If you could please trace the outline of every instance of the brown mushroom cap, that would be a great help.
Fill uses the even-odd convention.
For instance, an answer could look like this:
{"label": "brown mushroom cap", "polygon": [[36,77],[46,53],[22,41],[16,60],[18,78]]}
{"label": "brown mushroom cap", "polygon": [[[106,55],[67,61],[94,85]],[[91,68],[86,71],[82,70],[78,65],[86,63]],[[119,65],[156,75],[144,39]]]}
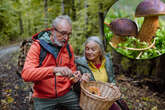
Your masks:
{"label": "brown mushroom cap", "polygon": [[117,35],[120,36],[136,36],[138,32],[138,30],[137,26],[135,22],[129,19],[124,18],[120,18],[120,19],[113,20],[110,24],[109,26],[112,32]]}
{"label": "brown mushroom cap", "polygon": [[136,17],[140,17],[151,16],[157,16],[164,15],[165,13],[165,4],[159,0],[145,0],[143,1],[137,6],[135,14]]}

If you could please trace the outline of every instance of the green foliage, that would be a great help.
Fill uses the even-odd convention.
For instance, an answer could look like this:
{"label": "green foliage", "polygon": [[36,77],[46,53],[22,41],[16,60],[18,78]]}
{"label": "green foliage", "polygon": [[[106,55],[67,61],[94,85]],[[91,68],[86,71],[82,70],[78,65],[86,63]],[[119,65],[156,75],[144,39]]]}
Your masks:
{"label": "green foliage", "polygon": [[126,37],[126,42],[122,43],[121,42],[118,46],[120,47],[115,49],[117,50],[117,51],[125,55],[126,56],[128,56],[130,58],[135,58],[141,53],[139,52],[143,52],[141,56],[140,55],[140,59],[147,59],[156,57],[161,55],[165,53],[165,28],[163,27],[162,27],[157,31],[155,40],[156,40],[155,46],[156,47],[152,48],[142,51],[128,50],[124,49],[125,47],[138,48],[145,48],[149,46],[147,43],[143,42],[141,42],[137,39],[133,37]]}
{"label": "green foliage", "polygon": [[[16,21],[18,20],[17,13],[14,12],[14,9],[13,2],[9,1],[7,2],[3,0],[1,1],[0,12],[0,25],[1,23],[0,30],[1,30],[0,35],[1,35],[0,38],[0,42],[1,40],[0,44],[4,44],[5,41],[7,43],[10,39],[11,41],[17,38],[16,36],[18,36],[17,25],[18,22]],[[13,16],[12,18],[10,17]],[[4,43],[3,41],[4,40]]]}
{"label": "green foliage", "polygon": [[[85,41],[87,37],[92,36],[99,36],[99,25],[98,12],[103,12],[108,8],[107,4],[109,4],[111,0],[110,1],[104,0],[104,2],[99,0],[87,0],[87,3],[88,7],[85,7],[85,0],[80,0],[80,2],[79,1],[75,1],[75,4],[78,5],[79,5],[79,7],[77,6],[76,11],[77,17],[76,21],[73,22],[73,34],[71,39],[70,40],[71,43],[74,49],[76,54],[82,55],[83,53],[84,46],[83,44]],[[101,11],[99,6],[101,3],[103,7],[102,6]],[[80,3],[81,1],[81,4],[78,3]],[[87,20],[86,18],[87,16]]]}
{"label": "green foliage", "polygon": [[[7,0],[1,0],[0,3],[0,35],[1,33],[0,41],[0,45],[6,44],[4,42],[16,41],[18,39],[23,39],[27,37],[31,36],[37,32],[38,32],[44,29],[45,27],[45,23],[47,20],[48,24],[51,24],[52,20],[53,19],[58,15],[60,14],[60,1],[62,0],[59,0],[55,2],[51,1],[48,2],[48,16],[49,17],[45,18],[44,7],[44,1],[42,0],[11,0],[5,1]],[[22,23],[22,24],[19,23],[23,22]],[[50,26],[51,25],[47,26],[50,27]]]}
{"label": "green foliage", "polygon": [[86,37],[86,31],[85,33],[84,28],[81,27],[85,24],[82,22],[76,21],[78,22],[73,22],[73,30],[72,35],[70,39],[70,42],[72,46],[74,49],[75,54],[78,55],[82,55],[83,53],[84,48],[83,43],[84,43],[86,39],[85,35]]}
{"label": "green foliage", "polygon": [[[0,45],[5,45],[9,43],[9,37],[8,37],[4,35],[2,36],[0,36]],[[1,33],[1,35],[2,35],[2,34]]]}
{"label": "green foliage", "polygon": [[[149,46],[148,44],[144,42],[140,42],[139,40],[134,37],[125,37],[125,42],[118,44],[118,48],[115,48],[116,51],[124,55],[125,56],[130,57],[128,58],[136,59],[137,57],[141,59],[148,59],[156,57],[161,55],[165,53],[165,23],[164,21],[160,19],[160,29],[157,30],[155,40],[156,40],[154,48],[149,49],[142,51],[138,51],[125,49],[126,47],[133,48],[147,48]],[[119,18],[127,18],[133,20],[137,25],[138,29],[140,29],[143,23],[144,19],[143,17],[139,18],[136,18],[133,16],[128,16],[131,15],[129,12],[129,15],[126,11],[122,10],[116,10],[112,8],[107,14],[105,20],[106,23],[111,23],[112,21],[113,20]],[[105,35],[108,42],[110,41],[113,35],[113,34],[107,26],[105,24],[104,29]],[[131,14],[133,15],[133,13]],[[140,54],[142,55],[139,55]]]}
{"label": "green foliage", "polygon": [[125,42],[121,43],[118,44],[118,48],[115,48],[116,51],[130,58],[136,59],[141,52],[142,52],[142,56],[141,54],[140,59],[148,59],[153,58],[165,53],[165,33],[164,35],[165,30],[164,27],[162,28],[157,31],[155,41],[156,39],[155,47],[153,48],[142,51],[131,50],[125,49],[126,47],[133,48],[147,48],[149,45],[145,42],[141,42],[137,39],[134,37],[127,37],[125,38]]}
{"label": "green foliage", "polygon": [[[45,24],[47,21],[48,27],[51,27],[52,20],[57,16],[61,14],[61,0],[55,0],[57,1],[49,0],[47,2],[47,8],[47,12],[44,11],[44,0],[12,0],[4,1],[6,0],[1,0],[0,3],[1,4],[0,9],[0,35],[1,33],[0,41],[0,45],[6,44],[3,42],[10,42],[11,40],[24,39],[25,39],[40,31],[45,29]],[[83,44],[83,43],[87,37],[95,35],[99,36],[99,25],[98,12],[100,12],[104,13],[108,8],[111,1],[103,0],[104,1],[96,0],[78,0],[74,1],[70,0],[66,1],[64,0],[64,8],[65,14],[69,15],[72,17],[75,13],[76,18],[74,18],[73,25],[73,34],[71,39],[71,43],[73,44],[76,51],[78,54],[82,53],[81,51],[77,51],[78,50],[83,50],[81,49],[77,49],[80,47],[76,44]],[[76,40],[78,43],[75,43]],[[81,41],[77,41],[78,39]]]}

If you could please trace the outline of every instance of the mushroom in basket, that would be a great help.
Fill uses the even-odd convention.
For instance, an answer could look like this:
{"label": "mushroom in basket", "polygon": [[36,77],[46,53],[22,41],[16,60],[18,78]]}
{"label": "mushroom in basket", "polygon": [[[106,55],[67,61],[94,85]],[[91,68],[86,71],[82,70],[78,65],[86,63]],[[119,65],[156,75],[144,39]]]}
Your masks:
{"label": "mushroom in basket", "polygon": [[89,86],[88,88],[89,92],[96,95],[101,96],[101,93],[98,87],[93,86]]}

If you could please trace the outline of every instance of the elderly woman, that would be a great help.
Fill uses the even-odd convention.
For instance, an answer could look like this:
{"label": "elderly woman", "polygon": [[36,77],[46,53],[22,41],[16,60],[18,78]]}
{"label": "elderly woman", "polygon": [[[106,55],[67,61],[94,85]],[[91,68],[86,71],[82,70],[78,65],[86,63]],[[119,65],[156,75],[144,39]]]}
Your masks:
{"label": "elderly woman", "polygon": [[[112,62],[110,56],[110,54],[105,55],[104,49],[103,45],[101,41],[98,37],[94,36],[93,37],[89,37],[85,43],[85,56],[76,60],[77,68],[81,73],[82,75],[82,80],[88,81],[91,80],[106,82],[113,83],[115,84],[115,76],[113,71]],[[114,103],[111,107],[110,110],[121,110],[119,106],[118,105]],[[127,109],[122,109],[125,110],[129,110]]]}

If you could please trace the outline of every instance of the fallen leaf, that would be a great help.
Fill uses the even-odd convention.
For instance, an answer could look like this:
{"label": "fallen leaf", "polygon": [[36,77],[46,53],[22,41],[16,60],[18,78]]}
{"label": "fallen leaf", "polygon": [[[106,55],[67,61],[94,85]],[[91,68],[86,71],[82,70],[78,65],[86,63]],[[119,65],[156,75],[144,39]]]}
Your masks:
{"label": "fallen leaf", "polygon": [[158,110],[157,107],[158,106],[154,106],[151,110]]}

